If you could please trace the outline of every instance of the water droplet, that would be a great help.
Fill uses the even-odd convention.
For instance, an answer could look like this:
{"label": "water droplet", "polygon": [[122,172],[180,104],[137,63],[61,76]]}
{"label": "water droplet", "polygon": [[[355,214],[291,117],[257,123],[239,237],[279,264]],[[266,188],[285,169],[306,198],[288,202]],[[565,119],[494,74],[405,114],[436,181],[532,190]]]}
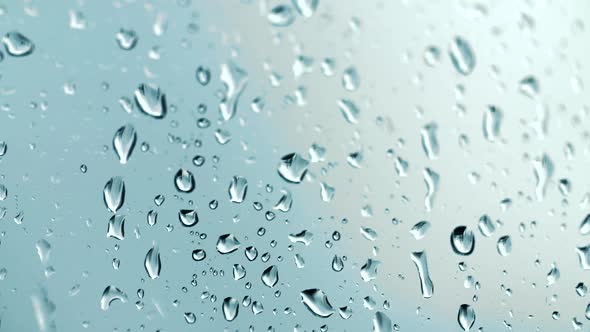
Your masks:
{"label": "water droplet", "polygon": [[429,229],[431,225],[428,221],[421,221],[417,223],[410,229],[410,231],[411,235],[415,238],[413,239],[419,240],[423,238]]}
{"label": "water droplet", "polygon": [[338,106],[343,116],[348,123],[353,124],[357,124],[360,113],[359,109],[353,101],[346,99],[340,99],[338,102]]}
{"label": "water droplet", "polygon": [[437,158],[439,151],[439,146],[438,141],[436,135],[437,125],[434,123],[429,123],[422,128],[420,132],[421,136],[421,142],[423,150],[427,157],[432,160]]}
{"label": "water droplet", "polygon": [[291,6],[281,4],[272,8],[269,12],[267,16],[268,21],[272,26],[279,27],[285,27],[291,25],[295,20],[295,15],[293,10]]}
{"label": "water droplet", "polygon": [[117,287],[110,285],[105,288],[102,294],[100,301],[100,306],[103,311],[108,310],[114,301],[121,301],[122,303],[126,303],[128,299],[127,295]]}
{"label": "water droplet", "polygon": [[86,29],[87,25],[87,22],[83,13],[79,11],[71,10],[69,12],[69,25],[71,29],[78,30],[82,30]]}
{"label": "water droplet", "polygon": [[124,182],[122,178],[117,176],[110,179],[106,184],[103,190],[103,198],[106,206],[111,212],[116,213],[122,206],[124,202],[125,198],[125,186]]}
{"label": "water droplet", "polygon": [[254,261],[258,256],[258,250],[254,247],[252,246],[250,246],[245,249],[245,255],[249,261]]}
{"label": "water droplet", "polygon": [[547,154],[543,154],[542,158],[537,158],[532,161],[533,170],[536,183],[535,190],[536,196],[538,201],[542,201],[545,195],[547,185],[550,179],[553,174],[553,163]]}
{"label": "water droplet", "polygon": [[502,256],[507,256],[511,253],[512,249],[512,244],[511,237],[507,235],[500,237],[497,242],[497,249],[498,253]]}
{"label": "water droplet", "polygon": [[117,43],[120,48],[120,49],[128,51],[133,49],[136,45],[138,41],[138,37],[135,31],[130,29],[125,29],[121,28],[116,34],[115,36]]}
{"label": "water droplet", "polygon": [[576,252],[578,256],[579,262],[580,267],[584,270],[589,270],[590,268],[590,245],[585,246],[581,247],[576,247]]}
{"label": "water droplet", "polygon": [[471,74],[474,69],[476,62],[475,56],[473,51],[470,45],[466,40],[461,37],[456,36],[450,46],[449,53],[452,62],[455,69],[459,74],[467,76],[467,75]]}
{"label": "water droplet", "polygon": [[474,309],[469,305],[467,304],[462,304],[459,309],[458,312],[457,320],[460,327],[465,331],[469,331],[475,323],[476,317]]}
{"label": "water droplet", "polygon": [[307,171],[310,162],[297,153],[291,153],[282,157],[279,163],[278,168],[278,172],[281,177],[288,182],[295,183],[300,183],[303,179]]}
{"label": "water droplet", "polygon": [[451,246],[453,250],[456,254],[465,256],[469,255],[473,252],[475,245],[475,239],[474,235],[472,231],[468,230],[466,226],[457,226],[453,231],[450,236]]}
{"label": "water droplet", "polygon": [[19,57],[28,55],[32,53],[35,47],[34,43],[24,35],[17,31],[10,31],[3,36],[2,41],[4,44],[7,54],[15,57]]}
{"label": "water droplet", "polygon": [[348,67],[348,68],[344,70],[342,78],[342,85],[346,90],[350,91],[354,91],[358,89],[360,84],[360,77],[355,67]]}
{"label": "water droplet", "polygon": [[320,194],[322,201],[326,202],[330,202],[333,200],[335,193],[335,188],[331,186],[324,182],[320,182]]}
{"label": "water droplet", "polygon": [[579,233],[582,235],[586,235],[590,234],[590,214],[588,214],[582,221],[579,227]]}
{"label": "water droplet", "polygon": [[534,98],[539,93],[540,87],[539,82],[535,76],[525,76],[519,83],[519,91],[523,94],[529,97]]}
{"label": "water droplet", "polygon": [[495,231],[495,225],[492,221],[490,217],[488,215],[484,214],[479,218],[478,227],[480,231],[483,236],[488,237],[492,236]]}
{"label": "water droplet", "polygon": [[197,224],[199,220],[198,215],[196,210],[186,209],[181,209],[179,212],[178,217],[179,215],[179,220],[183,226],[187,227],[191,227]]}
{"label": "water droplet", "polygon": [[220,79],[225,88],[225,93],[219,105],[219,111],[225,121],[230,120],[236,113],[238,101],[248,82],[247,72],[232,61],[229,61],[221,65],[220,75]]}
{"label": "water droplet", "polygon": [[377,311],[374,316],[373,321],[373,332],[392,332],[394,331],[393,324],[390,318],[384,313],[380,311]]}
{"label": "water droplet", "polygon": [[218,239],[216,246],[218,252],[222,254],[228,254],[233,252],[239,249],[240,245],[240,243],[237,238],[233,234],[229,233],[227,234],[221,235]]}
{"label": "water droplet", "polygon": [[185,312],[184,314],[184,318],[187,323],[190,324],[194,324],[196,321],[196,317],[194,313],[190,312]]}
{"label": "water droplet", "polygon": [[276,265],[272,265],[263,271],[261,278],[262,281],[267,287],[272,288],[277,284],[279,280],[278,269]]}
{"label": "water droplet", "polygon": [[366,263],[361,267],[360,272],[361,277],[364,282],[367,282],[373,280],[377,277],[377,269],[380,264],[380,261],[371,259],[367,259]]}
{"label": "water droplet", "polygon": [[434,286],[429,273],[426,254],[423,250],[422,252],[414,252],[411,254],[411,258],[417,268],[420,284],[422,296],[425,298],[428,298],[432,297],[434,290]]}
{"label": "water droplet", "polygon": [[334,309],[330,303],[325,293],[319,289],[315,288],[305,290],[300,293],[303,303],[310,312],[316,316],[321,318],[325,318],[329,317],[334,313]]}
{"label": "water droplet", "polygon": [[201,249],[194,249],[192,253],[192,259],[196,261],[201,261],[205,259],[206,258],[206,254],[205,250]]}
{"label": "water droplet", "polygon": [[135,101],[140,110],[144,113],[150,116],[158,119],[163,118],[166,114],[167,110],[167,106],[165,94],[161,91],[159,87],[152,86],[147,84],[140,84],[138,88],[135,91],[134,95]]}
{"label": "water droplet", "polygon": [[116,131],[114,136],[112,144],[121,164],[126,164],[134,149],[136,144],[137,136],[136,132],[133,126],[129,124],[121,127]]}
{"label": "water droplet", "polygon": [[483,133],[486,140],[490,142],[494,142],[497,138],[499,134],[500,127],[502,119],[502,114],[501,110],[497,107],[492,105],[489,105],[486,110],[484,114],[483,123]]}
{"label": "water droplet", "polygon": [[550,286],[554,284],[559,280],[560,276],[560,271],[554,263],[552,266],[546,277],[547,281],[547,286]]}
{"label": "water droplet", "polygon": [[210,81],[211,77],[211,73],[209,69],[202,66],[198,66],[196,70],[196,76],[197,82],[198,82],[203,86],[207,85]]}
{"label": "water droplet", "polygon": [[144,262],[144,266],[146,271],[148,275],[151,279],[155,279],[159,277],[161,270],[161,260],[158,246],[153,246],[147,253]]}
{"label": "water droplet", "polygon": [[237,317],[239,310],[239,301],[232,297],[228,297],[224,299],[222,306],[222,310],[224,317],[227,321],[232,321]]}
{"label": "water droplet", "polygon": [[425,207],[427,211],[431,211],[434,199],[438,190],[439,176],[436,172],[429,168],[424,168],[423,173],[424,181],[426,186],[427,192],[425,196],[424,203]]}
{"label": "water droplet", "polygon": [[195,187],[195,180],[193,174],[189,171],[185,169],[181,168],[176,172],[174,179],[175,186],[178,191],[186,193],[189,193],[193,191]]}
{"label": "water droplet", "polygon": [[38,241],[37,240],[36,245],[37,253],[41,262],[41,263],[45,264],[48,262],[52,247],[51,246],[49,242],[44,239],[42,239]]}
{"label": "water droplet", "polygon": [[304,17],[307,18],[311,17],[316,11],[319,4],[319,0],[292,0],[293,5],[299,14]]}
{"label": "water droplet", "polygon": [[255,315],[257,315],[263,312],[264,308],[262,304],[263,303],[257,302],[259,301],[254,301],[252,304],[252,313]]}
{"label": "water droplet", "polygon": [[434,46],[428,46],[424,51],[423,57],[424,61],[428,66],[432,67],[438,64],[440,60],[441,55],[441,51],[438,47]]}
{"label": "water droplet", "polygon": [[343,270],[344,266],[344,263],[341,257],[335,254],[332,260],[332,268],[335,272],[339,272]]}
{"label": "water droplet", "polygon": [[230,201],[234,203],[242,203],[246,197],[248,186],[248,182],[244,177],[238,176],[234,176],[231,181],[228,190]]}
{"label": "water droplet", "polygon": [[108,225],[107,233],[107,237],[111,237],[116,239],[119,240],[123,240],[125,235],[124,227],[125,221],[125,216],[123,215],[113,215],[110,219]]}
{"label": "water droplet", "polygon": [[313,233],[310,232],[306,230],[304,230],[296,234],[289,234],[288,238],[291,242],[296,243],[302,243],[307,246],[312,242],[313,237]]}
{"label": "water droplet", "polygon": [[235,281],[240,280],[246,276],[246,270],[244,266],[240,264],[234,264],[233,267],[233,277]]}

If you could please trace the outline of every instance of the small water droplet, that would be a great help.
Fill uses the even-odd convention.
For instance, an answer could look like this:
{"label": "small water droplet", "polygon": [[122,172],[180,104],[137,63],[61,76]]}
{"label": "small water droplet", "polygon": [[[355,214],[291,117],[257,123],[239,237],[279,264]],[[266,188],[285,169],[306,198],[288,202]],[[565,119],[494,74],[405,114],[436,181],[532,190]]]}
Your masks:
{"label": "small water droplet", "polygon": [[140,110],[144,113],[150,116],[158,119],[163,118],[166,114],[167,110],[167,106],[165,94],[161,91],[159,87],[152,86],[147,84],[140,84],[138,88],[135,91],[134,95],[135,101]]}
{"label": "small water droplet", "polygon": [[460,327],[465,331],[469,331],[473,326],[475,322],[476,318],[475,312],[474,310],[470,305],[466,304],[462,304],[459,309],[458,312],[457,320]]}
{"label": "small water droplet", "polygon": [[272,26],[279,27],[285,27],[291,25],[295,20],[295,15],[293,10],[291,6],[281,4],[272,8],[269,12],[267,16],[268,21]]}
{"label": "small water droplet", "polygon": [[307,171],[310,162],[297,153],[291,153],[282,157],[279,163],[278,172],[281,177],[288,182],[295,183],[300,183],[303,179]]}
{"label": "small water droplet", "polygon": [[117,176],[110,179],[106,184],[103,190],[103,198],[106,206],[111,212],[116,213],[122,206],[124,202],[125,198],[125,186],[124,182],[122,178]]}
{"label": "small water droplet", "polygon": [[451,246],[453,250],[456,254],[465,256],[469,255],[473,252],[475,245],[475,238],[473,233],[470,229],[469,231],[466,226],[457,226],[453,231],[450,236]]}
{"label": "small water droplet", "polygon": [[176,172],[174,179],[175,186],[178,191],[186,193],[189,193],[193,191],[195,187],[195,180],[193,174],[189,171],[185,169],[181,168]]}
{"label": "small water droplet", "polygon": [[35,47],[34,43],[24,35],[17,31],[10,31],[3,36],[2,41],[4,44],[7,54],[15,57],[19,57],[28,55],[32,53]]}
{"label": "small water droplet", "polygon": [[138,37],[135,31],[130,29],[124,29],[122,28],[116,33],[115,38],[120,49],[128,51],[133,49],[136,45],[138,41]]}
{"label": "small water droplet", "polygon": [[133,126],[129,124],[121,127],[116,131],[114,136],[112,144],[121,164],[126,164],[134,149],[136,144],[137,136],[136,132]]}
{"label": "small water droplet", "polygon": [[233,234],[229,233],[227,234],[221,235],[218,239],[216,246],[218,252],[222,254],[228,254],[233,252],[239,249],[240,245],[240,243],[238,239]]}
{"label": "small water droplet", "polygon": [[449,54],[456,71],[460,74],[466,76],[472,73],[476,64],[475,56],[470,44],[466,40],[458,36],[453,39],[449,49]]}
{"label": "small water droplet", "polygon": [[239,310],[239,301],[232,297],[228,297],[224,299],[222,306],[222,310],[224,317],[227,321],[232,321],[237,317]]}
{"label": "small water droplet", "polygon": [[315,288],[305,290],[300,293],[303,303],[310,312],[316,316],[321,318],[325,318],[329,317],[334,313],[334,309],[330,303],[325,293],[319,289]]}

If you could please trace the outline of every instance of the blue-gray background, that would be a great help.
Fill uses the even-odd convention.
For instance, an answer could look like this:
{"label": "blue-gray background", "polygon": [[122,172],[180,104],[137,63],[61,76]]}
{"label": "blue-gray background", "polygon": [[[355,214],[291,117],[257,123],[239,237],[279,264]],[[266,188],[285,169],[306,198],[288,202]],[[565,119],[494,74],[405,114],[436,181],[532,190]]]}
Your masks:
{"label": "blue-gray background", "polygon": [[[331,331],[370,331],[375,310],[384,311],[403,331],[460,331],[456,313],[462,302],[473,305],[477,318],[474,328],[505,332],[509,323],[515,331],[572,331],[572,318],[590,326],[583,314],[588,300],[575,294],[576,283],[590,280],[578,263],[574,248],[588,243],[576,230],[588,207],[581,203],[588,187],[588,99],[583,85],[588,79],[588,22],[590,7],[585,1],[352,1],[320,0],[317,12],[309,19],[299,16],[290,27],[272,28],[265,14],[280,1],[10,1],[1,1],[0,35],[16,29],[35,42],[34,54],[19,58],[5,55],[0,65],[0,138],[9,147],[0,161],[0,182],[8,188],[9,197],[0,203],[7,213],[0,221],[0,267],[7,271],[0,283],[0,331],[39,331],[32,301],[44,290],[56,309],[50,315],[58,331],[82,331],[84,321],[89,331],[233,331],[260,330],[291,331],[297,323],[308,332],[326,324]],[[247,71],[249,80],[235,118],[225,123],[218,114],[220,65],[231,59]],[[126,184],[126,238],[121,242],[105,236],[109,214],[101,198],[104,185],[112,176],[122,176]],[[128,115],[117,102],[122,95],[131,98],[138,84],[146,82],[162,86],[171,107],[165,119],[155,120],[136,109]],[[313,142],[327,148],[326,161],[311,164],[309,180],[297,185],[285,183],[275,171],[280,157],[295,151],[305,156]],[[482,213],[504,223],[490,239],[477,234],[474,254],[463,258],[452,253],[448,235],[457,224],[475,228]],[[354,313],[350,319],[314,317],[300,302],[300,290],[322,288],[334,306],[350,305]],[[456,73],[446,52],[454,36],[463,36],[475,51],[476,67],[470,76]],[[127,165],[121,165],[110,145],[116,129],[130,122],[138,131],[138,144]],[[556,167],[543,201],[536,201],[532,160],[547,153]],[[224,321],[220,302],[229,295],[240,300],[247,294],[264,305],[264,312],[256,316],[243,306],[235,322]],[[436,293],[423,300],[410,252],[426,250]],[[485,141],[482,131],[483,113],[489,104],[500,106],[504,114],[498,143]],[[428,160],[420,146],[420,127],[437,122],[440,153],[436,160]],[[440,186],[431,212],[425,211],[423,168],[428,166],[440,174]],[[191,230],[207,234],[204,241],[180,226],[176,213],[191,200],[199,211],[200,223]],[[234,174],[248,178],[249,190],[244,204],[230,204],[226,188]],[[162,274],[157,280],[149,279],[142,264],[146,253],[157,242],[162,254]],[[100,295],[107,285],[116,285],[130,296],[127,303],[115,302],[107,312],[99,308]],[[182,195],[174,189],[173,176],[180,167],[190,169],[196,176],[196,190]],[[243,242],[240,251],[223,257],[214,250],[218,235],[233,232]],[[263,215],[279,199],[281,187],[293,192],[293,208],[268,222]],[[339,98],[353,99],[362,111],[357,126],[347,123],[336,106]],[[136,48],[125,52],[116,45],[115,34],[121,28],[134,29],[140,37]],[[342,71],[353,64],[362,78],[359,90],[348,92],[341,85]],[[542,87],[538,97],[531,99],[518,92],[519,80],[534,74]],[[292,66],[300,53],[314,58],[313,72],[295,79]],[[277,264],[281,281],[272,290],[261,284],[260,275],[269,264]],[[364,283],[358,271],[368,258],[380,260],[377,279]],[[242,249],[250,244],[271,255],[269,263],[247,261]],[[433,224],[425,239],[414,241],[408,230],[421,219]],[[441,62],[431,68],[424,63],[423,50],[433,45],[441,48]],[[496,253],[496,239],[511,234],[514,251],[504,258]],[[48,263],[40,263],[34,243],[44,238],[53,246]],[[287,235],[306,229],[314,234],[312,245],[292,244]],[[305,107],[284,101],[300,85],[308,90]],[[196,125],[198,104],[206,104],[211,127],[199,130]],[[83,12],[88,24],[84,30],[70,28],[70,10]],[[204,87],[197,83],[194,70],[200,65],[211,69],[212,81]],[[327,204],[320,199],[321,180],[336,188],[335,198]],[[363,167],[355,170],[346,163],[347,154],[363,150]],[[407,178],[396,174],[393,161],[398,155],[410,163]],[[213,133],[218,127],[230,131],[233,139],[226,145],[217,144]],[[325,57],[336,62],[335,76],[325,77],[319,67]],[[334,254],[348,256],[343,272],[332,272],[331,260]],[[248,275],[234,282],[230,269],[235,262],[245,265]],[[561,272],[559,281],[547,288],[546,276],[554,262]],[[557,179],[568,178],[573,186],[567,198],[558,191]],[[254,114],[249,105],[254,97],[265,98],[265,111]],[[152,208],[160,213],[157,225],[149,228],[145,216]],[[205,248],[208,259],[196,263],[190,256],[195,248]],[[379,234],[373,243],[360,234],[360,227],[370,227]],[[546,134],[541,138],[534,127],[540,116],[546,116]],[[481,283],[481,290],[463,287],[468,274]],[[152,29],[160,16],[168,23],[160,37]],[[137,289],[145,289],[144,309],[136,309]],[[197,169],[190,160],[198,154],[206,157],[205,165]],[[378,303],[373,311],[363,307],[364,297],[370,296]],[[292,257],[297,253],[305,258],[305,267],[298,270]],[[280,86],[273,88],[268,78],[274,72],[282,77]],[[576,148],[573,158],[567,158],[563,147],[569,142]],[[196,313],[196,325],[185,323],[184,312]],[[511,197],[512,206],[503,213],[499,201]],[[466,149],[458,144],[461,133],[470,137]],[[160,49],[159,61],[147,55],[154,46]],[[64,84],[76,85],[74,95],[64,94]],[[371,206],[373,217],[362,217],[361,208]],[[153,201],[158,194],[167,198],[160,208]],[[330,240],[335,229],[342,233],[341,241]],[[219,208],[210,211],[208,203],[219,199]],[[25,215],[21,225],[12,220],[21,212]],[[251,206],[256,200],[265,206],[261,212]],[[205,290],[218,300],[200,299]],[[113,257],[121,261],[119,270],[112,269]],[[56,270],[49,278],[44,275],[48,265]],[[255,233],[261,226],[268,230],[262,238]],[[149,142],[149,152],[139,150],[142,142]],[[457,268],[460,261],[467,262],[467,272]],[[78,284],[80,291],[72,297],[68,292]],[[457,113],[456,103],[464,105],[465,113]],[[562,313],[559,321],[551,318],[554,311]],[[196,273],[197,287],[189,284]],[[474,171],[479,181],[468,180]]]}

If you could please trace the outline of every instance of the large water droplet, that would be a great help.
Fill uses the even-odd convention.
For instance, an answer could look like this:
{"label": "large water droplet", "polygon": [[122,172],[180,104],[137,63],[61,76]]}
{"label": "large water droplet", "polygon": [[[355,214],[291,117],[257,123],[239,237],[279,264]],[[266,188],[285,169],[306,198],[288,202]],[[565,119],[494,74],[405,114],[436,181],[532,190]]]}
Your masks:
{"label": "large water droplet", "polygon": [[434,290],[434,286],[429,273],[426,255],[426,253],[422,251],[423,252],[414,252],[411,254],[411,258],[417,268],[418,274],[421,290],[422,295],[424,298],[428,298],[432,297]]}
{"label": "large water droplet", "polygon": [[373,332],[393,332],[394,330],[393,324],[390,318],[384,313],[380,311],[377,311],[374,316],[373,321]]}
{"label": "large water droplet", "polygon": [[122,206],[124,202],[125,198],[125,186],[124,182],[122,178],[117,176],[110,179],[106,184],[103,190],[103,198],[106,206],[111,212],[116,213]]}
{"label": "large water droplet", "polygon": [[421,142],[423,150],[427,157],[431,160],[437,158],[439,151],[439,147],[438,140],[436,136],[437,125],[434,123],[429,123],[422,128],[420,132],[421,136]]}
{"label": "large water droplet", "polygon": [[319,4],[319,0],[292,0],[293,5],[299,14],[304,17],[307,18],[311,17],[316,11]]}
{"label": "large water droplet", "polygon": [[229,233],[227,234],[221,235],[218,239],[216,246],[218,252],[222,254],[227,254],[231,253],[235,251],[240,248],[240,243],[237,238],[233,234]]}
{"label": "large water droplet", "polygon": [[292,197],[290,192],[286,190],[282,189],[284,190],[281,190],[282,194],[279,200],[273,208],[282,212],[287,212],[291,209],[292,203]]}
{"label": "large water droplet", "polygon": [[192,256],[193,260],[197,261],[201,261],[205,259],[206,258],[206,254],[205,250],[201,249],[195,249],[194,251],[193,249]]}
{"label": "large water droplet", "polygon": [[307,171],[310,162],[297,153],[291,153],[282,157],[279,163],[278,168],[278,172],[281,177],[285,180],[292,183],[300,183],[303,179]]}
{"label": "large water droplet", "polygon": [[348,99],[340,99],[338,102],[338,106],[343,116],[348,123],[352,124],[356,124],[358,123],[358,119],[360,115],[360,110],[353,101],[352,101]]}
{"label": "large water droplet", "polygon": [[155,279],[159,277],[161,270],[161,260],[158,246],[153,246],[147,253],[144,262],[144,266],[146,271],[148,275],[151,279]]}
{"label": "large water droplet", "polygon": [[511,237],[507,235],[500,237],[497,242],[497,249],[498,253],[502,256],[507,256],[511,253],[512,249],[512,244]]}
{"label": "large water droplet", "polygon": [[476,62],[475,56],[473,51],[470,45],[466,40],[461,37],[456,36],[450,46],[449,50],[449,54],[454,67],[457,72],[462,75],[469,75],[473,70],[475,66]]}
{"label": "large water droplet", "polygon": [[114,136],[112,144],[121,164],[126,164],[133,151],[136,144],[137,136],[136,132],[133,126],[129,124],[121,127],[116,131]]}
{"label": "large water droplet", "polygon": [[135,101],[140,110],[144,113],[152,117],[157,118],[162,118],[166,115],[167,109],[167,105],[165,95],[160,89],[161,88],[153,86],[146,84],[141,84],[135,91],[134,95]]}
{"label": "large water droplet", "polygon": [[232,297],[228,297],[224,299],[222,306],[222,310],[224,317],[227,321],[232,321],[237,317],[239,310],[239,301]]}
{"label": "large water droplet", "polygon": [[183,226],[187,227],[191,227],[197,224],[199,220],[198,215],[196,210],[186,209],[181,209],[179,212],[178,217],[179,215],[179,220]]}
{"label": "large water droplet", "polygon": [[483,130],[484,138],[490,142],[494,142],[497,138],[499,134],[500,127],[502,119],[502,114],[501,110],[497,107],[492,105],[489,105],[486,110],[484,114],[483,123]]}
{"label": "large water droplet", "polygon": [[475,323],[476,317],[474,309],[469,305],[467,304],[462,304],[459,309],[458,312],[457,320],[460,327],[465,331],[469,331]]}
{"label": "large water droplet", "polygon": [[451,246],[453,250],[456,254],[465,256],[469,255],[473,252],[475,245],[475,238],[473,233],[470,229],[469,231],[466,226],[457,226],[453,231],[450,236]]}
{"label": "large water droplet", "polygon": [[186,193],[189,193],[193,191],[195,187],[195,180],[193,174],[189,171],[185,169],[181,168],[176,172],[174,179],[175,186],[178,191]]}
{"label": "large water droplet", "polygon": [[483,236],[488,237],[492,236],[495,231],[495,227],[496,228],[494,223],[488,215],[484,214],[479,218],[478,227],[480,231]]}
{"label": "large water droplet", "polygon": [[366,263],[361,267],[360,272],[361,277],[363,281],[367,282],[372,280],[376,278],[377,276],[377,269],[380,264],[380,261],[371,259],[367,259]]}
{"label": "large water droplet", "polygon": [[262,282],[268,287],[272,288],[277,284],[279,280],[278,269],[276,265],[272,265],[263,271],[261,278]]}
{"label": "large water droplet", "polygon": [[334,309],[330,303],[325,293],[319,289],[315,288],[305,290],[300,293],[303,303],[309,311],[318,317],[325,318],[330,317],[334,313]]}
{"label": "large water droplet", "polygon": [[240,280],[246,276],[246,270],[244,266],[240,264],[234,264],[233,267],[233,277],[235,281]]}
{"label": "large water droplet", "polygon": [[232,61],[228,61],[221,65],[220,75],[220,79],[223,84],[225,89],[225,93],[219,105],[219,110],[222,117],[226,122],[235,116],[239,99],[247,84],[248,80],[247,72]]}
{"label": "large water droplet", "polygon": [[139,39],[135,31],[130,29],[124,29],[122,28],[116,33],[115,38],[120,49],[128,51],[133,49],[136,45]]}
{"label": "large water droplet", "polygon": [[415,238],[413,239],[419,240],[423,238],[430,227],[432,225],[427,221],[421,221],[417,223],[410,229],[410,231],[411,235]]}
{"label": "large water droplet", "polygon": [[123,215],[113,215],[110,219],[108,225],[107,233],[107,237],[111,237],[119,240],[123,240],[125,235],[124,227],[125,221],[125,216]]}
{"label": "large water droplet", "polygon": [[10,31],[3,36],[2,41],[4,44],[7,53],[12,56],[19,57],[28,55],[32,53],[35,47],[34,43],[24,35],[17,31]]}
{"label": "large water droplet", "polygon": [[279,27],[285,27],[291,25],[295,20],[295,15],[293,10],[291,6],[281,4],[272,8],[269,12],[267,16],[268,21],[272,26]]}
{"label": "large water droplet", "polygon": [[248,182],[244,177],[238,176],[234,176],[231,181],[228,190],[230,201],[234,203],[242,203],[246,197],[248,186]]}
{"label": "large water droplet", "polygon": [[103,311],[108,310],[114,301],[120,301],[123,303],[127,302],[128,298],[126,294],[118,288],[114,286],[110,285],[105,288],[102,294],[100,301],[100,306]]}

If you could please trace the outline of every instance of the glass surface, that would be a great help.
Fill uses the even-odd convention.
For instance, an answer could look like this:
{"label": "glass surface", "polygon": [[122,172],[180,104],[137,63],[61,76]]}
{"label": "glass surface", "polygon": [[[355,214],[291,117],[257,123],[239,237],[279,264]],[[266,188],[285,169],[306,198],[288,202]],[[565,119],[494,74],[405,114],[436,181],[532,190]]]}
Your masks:
{"label": "glass surface", "polygon": [[584,85],[588,78],[590,4],[585,1],[486,1],[190,0],[28,1],[3,0],[0,9],[0,331],[378,331],[585,331],[590,325],[589,286],[590,252],[589,103]]}

